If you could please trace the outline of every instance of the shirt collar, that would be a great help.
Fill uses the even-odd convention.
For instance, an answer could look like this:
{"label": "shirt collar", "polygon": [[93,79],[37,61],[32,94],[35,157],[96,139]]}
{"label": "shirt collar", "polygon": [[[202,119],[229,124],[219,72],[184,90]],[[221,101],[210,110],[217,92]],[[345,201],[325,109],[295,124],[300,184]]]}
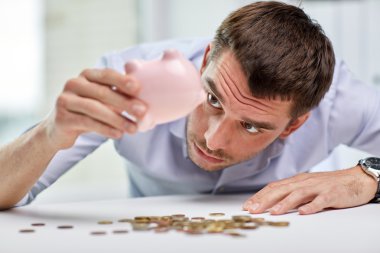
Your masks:
{"label": "shirt collar", "polygon": [[173,135],[181,140],[182,144],[182,150],[183,156],[184,158],[188,158],[187,146],[186,135],[186,129],[187,117],[183,117],[179,119],[170,123],[169,130]]}

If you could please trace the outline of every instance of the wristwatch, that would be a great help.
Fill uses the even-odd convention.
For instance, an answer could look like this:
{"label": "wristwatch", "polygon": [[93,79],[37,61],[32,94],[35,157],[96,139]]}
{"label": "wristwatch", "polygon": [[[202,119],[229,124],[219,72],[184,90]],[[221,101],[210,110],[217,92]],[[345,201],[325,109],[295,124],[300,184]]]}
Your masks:
{"label": "wristwatch", "polygon": [[358,163],[364,172],[373,177],[378,183],[377,191],[376,192],[375,197],[369,202],[373,203],[377,203],[380,202],[380,158],[374,157],[368,157],[370,158],[361,159]]}

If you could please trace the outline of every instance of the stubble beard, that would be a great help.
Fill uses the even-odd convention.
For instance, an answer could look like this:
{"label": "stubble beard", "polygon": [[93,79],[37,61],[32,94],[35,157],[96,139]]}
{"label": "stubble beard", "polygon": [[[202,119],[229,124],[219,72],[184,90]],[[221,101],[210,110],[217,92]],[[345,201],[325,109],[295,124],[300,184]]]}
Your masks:
{"label": "stubble beard", "polygon": [[[190,120],[188,117],[185,132],[186,130],[186,136],[187,150],[190,160],[200,168],[203,170],[210,172],[218,171],[246,161],[254,157],[258,153],[251,154],[244,158],[236,161],[234,161],[234,158],[222,150],[213,151],[208,148],[205,140],[197,140],[195,133],[190,132],[189,128]],[[214,157],[224,160],[220,165],[215,165],[211,167],[206,167],[196,162],[195,156],[197,155],[192,152],[193,151],[192,146],[193,148],[194,143]]]}

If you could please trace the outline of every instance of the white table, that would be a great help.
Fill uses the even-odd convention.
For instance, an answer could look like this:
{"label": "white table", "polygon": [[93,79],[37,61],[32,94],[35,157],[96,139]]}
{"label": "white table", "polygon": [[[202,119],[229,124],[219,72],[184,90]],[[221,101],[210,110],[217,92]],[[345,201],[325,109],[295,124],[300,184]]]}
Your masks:
{"label": "white table", "polygon": [[[88,202],[38,205],[33,205],[14,209],[0,213],[0,253],[23,252],[164,252],[174,252],[178,253],[191,252],[235,252],[334,252],[380,252],[380,205],[372,204],[350,209],[326,211],[315,215],[301,216],[294,212],[280,216],[272,216],[268,214],[256,215],[274,221],[290,221],[290,227],[261,227],[257,230],[243,231],[247,236],[243,238],[236,238],[218,234],[208,235],[188,235],[183,233],[172,231],[168,233],[158,234],[152,231],[146,232],[136,232],[131,230],[128,223],[117,223],[118,219],[144,215],[151,216],[181,213],[191,216],[207,216],[211,212],[224,212],[228,218],[232,215],[246,214],[241,208],[241,204],[250,195],[232,195],[220,196],[201,195],[197,196],[173,196]],[[30,228],[33,222],[42,222],[47,224],[43,227],[35,227],[36,232],[29,234],[18,233],[20,229]],[[111,234],[113,230],[118,228],[128,228],[130,232],[126,234]],[[89,233],[95,230],[105,230],[109,233],[104,236],[94,236]],[[97,225],[98,220],[114,220],[114,225]],[[57,225],[73,225],[75,229],[63,230],[58,230]]]}

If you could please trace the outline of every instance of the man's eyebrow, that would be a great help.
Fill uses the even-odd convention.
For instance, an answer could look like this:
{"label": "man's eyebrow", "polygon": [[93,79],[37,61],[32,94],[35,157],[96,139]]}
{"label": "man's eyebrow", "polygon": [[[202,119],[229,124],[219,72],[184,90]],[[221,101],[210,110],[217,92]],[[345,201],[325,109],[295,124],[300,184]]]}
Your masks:
{"label": "man's eyebrow", "polygon": [[273,130],[277,129],[276,128],[272,123],[266,122],[257,121],[246,118],[243,118],[243,120],[244,122],[254,126],[255,127],[259,129]]}
{"label": "man's eyebrow", "polygon": [[222,102],[223,104],[224,100],[220,93],[216,87],[216,85],[214,81],[209,77],[206,77],[205,79],[208,87],[220,101],[221,102]]}
{"label": "man's eyebrow", "polygon": [[[272,123],[266,122],[257,121],[246,118],[243,118],[242,120],[247,123],[259,129],[273,130],[277,129],[276,128]],[[214,94],[218,99],[220,101],[223,103],[224,100],[217,88],[215,82],[210,77],[206,77],[205,80],[207,84],[206,87],[208,87]]]}

